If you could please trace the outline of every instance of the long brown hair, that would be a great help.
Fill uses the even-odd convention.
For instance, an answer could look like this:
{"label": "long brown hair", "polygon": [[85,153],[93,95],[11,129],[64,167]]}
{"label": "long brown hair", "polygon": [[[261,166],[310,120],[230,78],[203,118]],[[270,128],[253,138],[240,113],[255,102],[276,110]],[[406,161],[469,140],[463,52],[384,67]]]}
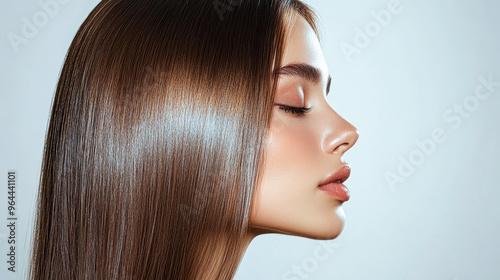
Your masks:
{"label": "long brown hair", "polygon": [[[317,32],[314,13],[304,4],[296,0],[188,1],[184,0],[103,0],[94,9],[79,29],[68,51],[56,90],[46,138],[41,172],[30,279],[200,279],[210,276],[219,279],[232,279],[240,260],[242,241],[247,234],[253,191],[257,183],[263,152],[263,145],[272,110],[276,85],[274,69],[280,65],[286,31],[292,19],[291,10],[304,17]],[[214,261],[215,254],[223,257]]]}

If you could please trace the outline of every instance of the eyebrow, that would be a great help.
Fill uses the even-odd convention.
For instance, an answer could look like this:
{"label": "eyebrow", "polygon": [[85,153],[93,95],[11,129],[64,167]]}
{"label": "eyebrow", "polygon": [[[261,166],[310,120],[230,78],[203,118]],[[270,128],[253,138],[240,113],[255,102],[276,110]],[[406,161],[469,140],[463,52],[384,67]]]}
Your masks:
{"label": "eyebrow", "polygon": [[[318,68],[308,64],[300,63],[293,63],[282,67],[274,71],[274,76],[285,75],[292,75],[301,77],[316,84],[320,83],[321,76],[321,72]],[[326,95],[330,92],[331,77],[329,74],[327,82]]]}

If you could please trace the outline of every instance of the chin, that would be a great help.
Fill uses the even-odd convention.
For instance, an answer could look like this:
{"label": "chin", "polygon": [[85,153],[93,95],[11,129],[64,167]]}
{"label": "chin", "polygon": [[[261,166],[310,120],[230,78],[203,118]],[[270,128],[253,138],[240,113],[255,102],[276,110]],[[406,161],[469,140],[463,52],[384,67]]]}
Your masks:
{"label": "chin", "polygon": [[305,237],[321,240],[331,240],[336,238],[340,235],[343,230],[345,222],[345,217],[344,212],[342,207],[338,207],[333,217],[331,216],[328,218],[328,222],[323,222],[317,226],[316,230],[311,230]]}
{"label": "chin", "polygon": [[337,238],[342,232],[344,227],[345,219],[342,207],[339,207],[333,217],[330,215],[327,220],[317,219],[318,223],[311,225],[300,225],[291,230],[277,231],[289,235],[302,237],[319,240],[331,240]]}
{"label": "chin", "polygon": [[279,232],[285,234],[290,235],[307,238],[318,240],[331,240],[337,238],[341,233],[343,229],[343,224],[333,224],[335,225],[331,225],[328,227],[323,227],[315,229],[310,229],[306,231],[295,232],[287,231],[289,232],[283,231]]}
{"label": "chin", "polygon": [[323,240],[331,240],[337,238],[341,233],[343,229],[343,224],[333,229],[329,229],[329,230],[317,235],[314,239]]}
{"label": "chin", "polygon": [[283,217],[279,217],[278,219],[274,219],[267,216],[265,223],[251,225],[250,228],[257,234],[275,233],[321,240],[329,240],[337,238],[343,230],[345,221],[345,216],[342,206],[338,206],[332,214],[331,209],[327,212],[312,214],[315,218],[311,218],[307,216],[302,216],[301,219],[295,220],[293,218],[289,219],[283,219]]}
{"label": "chin", "polygon": [[313,236],[310,238],[321,240],[331,240],[337,238],[341,233],[343,229],[344,224],[343,223],[341,224],[337,224],[323,231],[317,233]]}

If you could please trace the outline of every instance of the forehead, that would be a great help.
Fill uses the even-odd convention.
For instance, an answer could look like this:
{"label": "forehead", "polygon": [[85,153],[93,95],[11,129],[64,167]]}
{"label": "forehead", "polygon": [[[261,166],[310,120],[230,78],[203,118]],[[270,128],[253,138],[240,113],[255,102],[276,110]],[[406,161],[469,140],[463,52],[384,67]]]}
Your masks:
{"label": "forehead", "polygon": [[318,38],[312,28],[302,16],[296,14],[293,18],[292,24],[287,32],[287,36],[285,42],[285,46],[282,63],[282,66],[287,64],[300,62],[309,64],[318,68],[322,71],[325,78],[328,72],[328,68],[322,52]]}

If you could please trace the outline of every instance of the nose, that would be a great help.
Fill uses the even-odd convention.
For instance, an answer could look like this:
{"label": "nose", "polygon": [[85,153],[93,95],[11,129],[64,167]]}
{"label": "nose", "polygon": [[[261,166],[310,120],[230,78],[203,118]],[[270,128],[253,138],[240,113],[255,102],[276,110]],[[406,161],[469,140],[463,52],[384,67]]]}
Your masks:
{"label": "nose", "polygon": [[355,144],[359,137],[359,132],[355,127],[340,116],[335,111],[331,110],[333,115],[329,117],[324,130],[322,141],[322,148],[324,152],[331,154],[338,154],[340,157]]}

